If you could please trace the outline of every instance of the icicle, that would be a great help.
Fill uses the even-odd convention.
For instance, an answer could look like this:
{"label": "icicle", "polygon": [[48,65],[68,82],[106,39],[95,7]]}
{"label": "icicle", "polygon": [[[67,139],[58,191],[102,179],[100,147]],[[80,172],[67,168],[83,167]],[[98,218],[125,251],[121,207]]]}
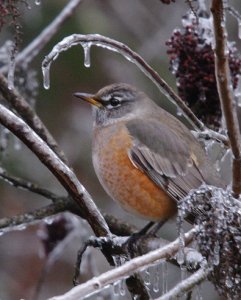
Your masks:
{"label": "icicle", "polygon": [[168,291],[168,266],[166,261],[164,260],[161,266],[162,266],[162,295],[166,294]]}
{"label": "icicle", "polygon": [[121,296],[125,296],[126,292],[125,285],[125,280],[123,279],[119,281],[119,293]]}
{"label": "icicle", "polygon": [[50,68],[51,64],[49,64],[45,66],[42,66],[43,82],[43,84],[45,89],[49,89],[50,87]]}
{"label": "icicle", "polygon": [[15,57],[16,53],[14,47],[15,47],[11,42],[11,46],[9,46],[9,56],[8,73],[8,87],[10,90],[14,88],[14,81],[15,65],[16,64]]}
{"label": "icicle", "polygon": [[181,117],[183,114],[183,112],[179,106],[176,107],[176,112],[177,116]]}
{"label": "icicle", "polygon": [[119,288],[119,282],[114,282],[116,283],[113,283],[112,287],[113,285],[113,292],[114,296],[119,296],[120,289]]}
{"label": "icicle", "polygon": [[185,256],[184,249],[185,245],[184,238],[183,221],[183,219],[181,215],[180,217],[181,211],[180,213],[181,209],[179,209],[179,216],[177,218],[177,223],[179,234],[179,249],[177,255],[177,261],[180,266],[182,266],[184,264]]}
{"label": "icicle", "polygon": [[145,286],[149,289],[149,287],[151,284],[151,283],[150,268],[148,267],[144,272],[144,282]]}
{"label": "icicle", "polygon": [[241,38],[241,21],[238,21],[238,36],[240,40]]}
{"label": "icicle", "polygon": [[91,64],[90,55],[90,49],[92,44],[90,43],[83,43],[80,45],[82,45],[84,52],[84,66],[88,68],[89,68]]}
{"label": "icicle", "polygon": [[196,287],[196,300],[203,300],[203,298],[201,294],[201,287],[202,286],[198,285]]}
{"label": "icicle", "polygon": [[155,266],[154,276],[153,281],[153,291],[156,293],[158,293],[160,289],[160,274],[161,270],[160,270],[162,262],[161,263],[157,263],[159,264]]}
{"label": "icicle", "polygon": [[18,138],[14,136],[14,149],[17,151],[21,150],[22,144]]}

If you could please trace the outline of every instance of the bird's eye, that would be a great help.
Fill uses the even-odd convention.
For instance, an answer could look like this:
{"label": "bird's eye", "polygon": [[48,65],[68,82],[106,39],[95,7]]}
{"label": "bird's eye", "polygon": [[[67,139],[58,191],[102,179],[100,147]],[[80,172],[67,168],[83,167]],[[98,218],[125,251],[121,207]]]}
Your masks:
{"label": "bird's eye", "polygon": [[120,100],[116,98],[112,98],[109,100],[109,104],[110,102],[111,106],[115,107],[113,106],[116,106],[120,104]]}

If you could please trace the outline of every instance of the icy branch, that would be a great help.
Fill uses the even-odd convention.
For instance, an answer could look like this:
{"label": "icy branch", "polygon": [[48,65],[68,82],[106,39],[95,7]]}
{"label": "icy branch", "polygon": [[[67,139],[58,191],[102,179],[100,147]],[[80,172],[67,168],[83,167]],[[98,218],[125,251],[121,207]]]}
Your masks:
{"label": "icy branch", "polygon": [[39,159],[54,175],[69,194],[77,204],[80,209],[81,216],[88,221],[93,230],[97,236],[104,236],[110,234],[108,226],[89,194],[82,185],[81,185],[76,176],[69,167],[65,165],[62,161],[44,142],[27,124],[4,106],[0,104],[0,123],[11,131],[30,148],[30,149]]}
{"label": "icy branch", "polygon": [[62,52],[67,50],[73,46],[77,45],[81,45],[84,49],[85,57],[85,65],[90,66],[89,54],[90,48],[93,45],[101,47],[118,53],[125,57],[129,61],[135,64],[158,88],[170,101],[179,107],[183,112],[187,119],[192,125],[195,129],[204,130],[204,125],[193,113],[186,105],[183,101],[172,89],[159,75],[156,71],[154,71],[148,63],[137,53],[132,50],[124,44],[110,38],[96,34],[83,35],[79,34],[74,34],[67,37],[62,40],[62,41],[55,45],[51,52],[46,56],[42,64],[43,73],[44,79],[44,84],[45,88],[49,88],[50,83],[49,76],[49,72],[51,64],[58,56]]}
{"label": "icy branch", "polygon": [[[72,289],[68,292],[63,295],[54,297],[48,300],[74,300],[81,299],[88,295],[96,293],[107,287],[111,284],[117,281],[130,276],[134,272],[147,267],[155,263],[159,260],[171,257],[178,251],[179,247],[179,238],[160,249],[155,250],[148,253],[139,257],[137,257],[127,262],[123,265],[100,275],[100,276],[92,278],[92,279]],[[192,239],[195,233],[195,228],[187,232],[184,236],[185,244],[189,243]]]}
{"label": "icy branch", "polygon": [[25,228],[25,225],[26,226],[31,223],[31,224],[50,216],[52,216],[58,213],[66,211],[69,207],[70,205],[70,201],[66,198],[61,198],[63,199],[59,199],[54,203],[41,208],[35,210],[31,212],[29,212],[19,215],[13,217],[5,218],[0,219],[0,234],[14,230],[18,230],[20,228]]}
{"label": "icy branch", "polygon": [[162,296],[156,299],[157,300],[163,300],[178,299],[178,297],[182,296],[184,293],[190,291],[194,287],[199,284],[206,279],[209,273],[210,273],[210,269],[206,267],[202,268],[199,269],[199,270],[189,277],[187,279],[183,280],[179,283],[172,289]]}
{"label": "icy branch", "polygon": [[51,199],[53,202],[59,199],[60,197],[48,190],[40,187],[34,183],[11,175],[7,173],[8,172],[1,167],[0,168],[0,178],[1,178],[6,182],[17,188],[21,188],[22,189],[27,190],[34,193],[42,196],[48,199]]}
{"label": "icy branch", "polygon": [[223,1],[217,0],[213,0],[211,10],[213,16],[213,20],[215,43],[215,70],[218,89],[223,114],[225,119],[228,137],[229,137],[231,148],[233,155],[233,163],[232,168],[233,172],[232,181],[232,192],[237,199],[241,192],[241,139],[237,115],[233,98],[233,94],[230,76],[228,58],[227,39],[227,35],[225,25],[223,5]]}

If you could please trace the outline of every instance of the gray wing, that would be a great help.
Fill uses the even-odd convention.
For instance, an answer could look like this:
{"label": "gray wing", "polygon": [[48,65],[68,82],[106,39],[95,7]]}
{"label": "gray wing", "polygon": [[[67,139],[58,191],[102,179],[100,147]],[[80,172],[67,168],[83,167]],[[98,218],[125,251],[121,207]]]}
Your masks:
{"label": "gray wing", "polygon": [[202,175],[193,161],[191,152],[187,144],[176,133],[169,129],[166,125],[154,120],[143,120],[137,119],[129,121],[126,125],[129,132],[133,139],[133,145],[129,153],[129,157],[133,164],[149,176],[155,183],[166,191],[168,195],[177,201],[185,197],[190,191],[192,189],[198,188],[204,181]]}

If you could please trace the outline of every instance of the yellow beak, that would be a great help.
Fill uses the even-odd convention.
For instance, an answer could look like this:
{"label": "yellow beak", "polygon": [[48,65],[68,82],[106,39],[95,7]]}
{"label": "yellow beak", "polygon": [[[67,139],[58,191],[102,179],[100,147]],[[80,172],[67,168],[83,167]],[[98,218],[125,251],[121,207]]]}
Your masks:
{"label": "yellow beak", "polygon": [[86,93],[82,93],[76,92],[78,93],[74,93],[74,96],[83,100],[90,103],[91,104],[100,108],[100,107],[104,107],[103,106],[99,99],[96,98],[95,95]]}

